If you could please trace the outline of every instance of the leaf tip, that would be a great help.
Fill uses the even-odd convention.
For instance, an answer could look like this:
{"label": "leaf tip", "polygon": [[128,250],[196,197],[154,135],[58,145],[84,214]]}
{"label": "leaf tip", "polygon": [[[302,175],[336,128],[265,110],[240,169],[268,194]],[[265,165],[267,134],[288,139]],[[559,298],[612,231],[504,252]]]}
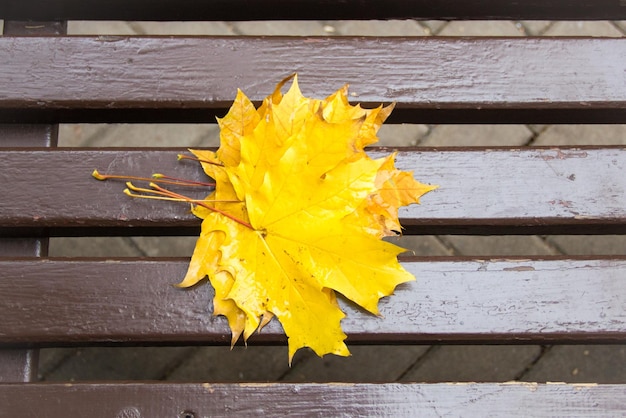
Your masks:
{"label": "leaf tip", "polygon": [[[232,351],[238,341],[242,333],[238,331],[235,331],[232,327],[231,330],[231,343],[230,348]],[[244,342],[244,343],[247,348],[247,342]]]}

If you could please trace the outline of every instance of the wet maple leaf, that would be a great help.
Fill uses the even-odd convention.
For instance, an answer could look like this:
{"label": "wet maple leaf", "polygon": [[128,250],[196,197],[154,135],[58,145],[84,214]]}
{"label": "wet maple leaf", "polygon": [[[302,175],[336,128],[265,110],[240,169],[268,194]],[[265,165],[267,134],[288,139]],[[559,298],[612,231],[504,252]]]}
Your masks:
{"label": "wet maple leaf", "polygon": [[309,347],[320,356],[327,354],[349,355],[340,323],[344,315],[336,300],[336,291],[373,314],[378,314],[378,300],[392,293],[397,285],[415,279],[396,260],[403,249],[380,239],[401,230],[397,215],[400,206],[418,202],[420,196],[436,187],[417,182],[410,173],[397,170],[394,165],[394,156],[373,160],[365,153],[364,147],[377,141],[376,133],[392,109],[392,105],[369,110],[348,104],[346,86],[324,100],[306,98],[300,93],[296,77],[285,96],[280,90],[291,77],[282,81],[257,109],[240,90],[229,112],[219,121],[221,145],[217,151],[191,150],[200,161],[207,175],[215,180],[215,190],[202,205],[193,205],[193,213],[203,219],[200,235],[187,274],[179,286],[190,287],[207,276],[215,289],[214,314],[226,316],[231,329],[233,345],[243,333],[244,340],[275,316],[280,321],[288,338],[290,363],[295,352],[302,347]]}

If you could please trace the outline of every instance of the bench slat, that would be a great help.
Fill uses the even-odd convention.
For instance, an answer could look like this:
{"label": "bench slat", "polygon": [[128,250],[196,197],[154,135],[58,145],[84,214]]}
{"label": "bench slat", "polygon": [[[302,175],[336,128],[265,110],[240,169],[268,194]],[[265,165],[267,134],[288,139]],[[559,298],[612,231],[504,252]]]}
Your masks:
{"label": "bench slat", "polygon": [[325,96],[346,83],[350,83],[354,99],[366,104],[397,101],[397,108],[392,116],[396,121],[419,122],[473,123],[488,122],[582,123],[589,122],[617,123],[626,121],[626,39],[498,38],[309,38],[216,37],[204,38],[97,37],[17,38],[0,38],[0,62],[4,63],[0,78],[0,121],[101,121],[208,122],[214,114],[223,115],[239,87],[256,102],[269,94],[280,79],[294,72],[301,74],[303,92],[308,95]]}
{"label": "bench slat", "polygon": [[[405,261],[404,265],[418,280],[399,287],[393,297],[384,299],[380,302],[381,318],[372,316],[341,300],[347,316],[341,323],[351,342],[358,343],[507,342],[541,343],[554,342],[619,342],[626,338],[626,296],[623,291],[626,274],[626,257],[598,259],[560,259],[474,260],[466,259]],[[67,345],[105,343],[204,343],[227,344],[231,341],[225,318],[211,316],[212,287],[207,285],[186,291],[170,286],[183,278],[189,260],[119,259],[102,261],[56,259],[40,260],[4,260],[0,261],[0,293],[4,302],[0,305],[0,343],[10,345]],[[272,321],[262,332],[251,337],[249,343],[285,343],[285,337],[279,323]]]}
{"label": "bench slat", "polygon": [[82,415],[86,409],[97,410],[99,416],[195,417],[248,416],[361,416],[425,417],[458,416],[472,417],[493,416],[526,417],[531,410],[534,417],[571,416],[597,417],[620,416],[626,412],[626,385],[545,384],[515,383],[420,384],[416,383],[356,384],[277,384],[147,383],[108,384],[104,383],[80,383],[76,384],[30,384],[0,385],[0,417],[31,416],[34,410],[40,418],[57,418]]}
{"label": "bench slat", "polygon": [[626,10],[618,0],[552,0],[548,2],[540,0],[513,1],[495,0],[470,1],[466,0],[344,0],[340,2],[332,0],[274,0],[261,2],[238,0],[180,1],[173,9],[170,2],[163,0],[110,0],[106,2],[79,0],[56,0],[53,5],[47,0],[4,0],[0,5],[0,15],[6,19],[29,20],[89,20],[93,19],[116,20],[246,20],[283,19],[312,19],[316,20],[345,19],[423,18],[428,19],[550,19],[556,20],[571,19],[601,19],[614,20],[626,18]]}
{"label": "bench slat", "polygon": [[[626,233],[626,150],[620,147],[607,148],[457,149],[440,150],[416,149],[400,152],[397,159],[399,169],[414,170],[416,179],[440,185],[439,189],[423,197],[422,204],[401,209],[400,214],[407,233],[430,234],[434,233],[491,234],[518,233]],[[184,150],[141,150],[73,149],[28,151],[15,149],[0,151],[0,182],[13,185],[4,189],[0,205],[0,231],[6,235],[35,233],[38,228],[49,228],[52,235],[86,235],[197,234],[199,222],[190,212],[188,204],[134,199],[123,194],[124,184],[118,181],[98,182],[90,176],[94,168],[104,173],[148,176],[156,170],[176,177],[207,180],[197,163],[188,161],[177,162],[176,154]],[[199,199],[208,194],[209,188],[194,193]],[[370,154],[375,157],[392,150],[374,151]]]}

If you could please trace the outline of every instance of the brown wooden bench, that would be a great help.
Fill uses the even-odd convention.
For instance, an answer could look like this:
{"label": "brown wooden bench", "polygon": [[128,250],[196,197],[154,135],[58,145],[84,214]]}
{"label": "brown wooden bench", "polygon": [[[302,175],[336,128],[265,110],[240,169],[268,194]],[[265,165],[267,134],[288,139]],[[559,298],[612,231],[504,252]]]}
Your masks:
{"label": "brown wooden bench", "polygon": [[[67,19],[196,20],[427,18],[558,19],[625,19],[626,7],[618,0],[490,1],[346,0],[168,2],[135,0],[105,2],[10,0],[0,4],[5,36],[0,40],[0,266],[0,417],[29,416],[192,417],[230,415],[293,415],[484,416],[545,415],[616,416],[626,413],[626,385],[495,383],[441,384],[408,383],[354,384],[257,384],[121,382],[35,383],[38,347],[103,345],[228,344],[231,339],[224,319],[210,317],[211,286],[184,292],[169,285],[186,272],[187,259],[47,259],[48,236],[137,235],[196,235],[199,224],[184,205],[131,200],[109,184],[95,183],[89,174],[95,167],[142,176],[157,169],[190,178],[203,178],[198,166],[177,163],[174,149],[55,149],[58,122],[206,122],[225,112],[238,87],[258,102],[278,80],[297,70],[307,95],[321,97],[348,81],[362,103],[398,102],[391,122],[446,123],[623,123],[626,119],[626,39],[399,38],[205,37],[64,37]],[[344,303],[348,316],[343,324],[351,343],[626,343],[626,258],[589,256],[494,259],[452,258],[405,258],[404,264],[418,279],[381,303],[382,319],[370,316]],[[416,178],[441,185],[425,202],[400,212],[407,234],[626,234],[626,151],[621,147],[536,148],[410,149],[400,151],[398,166],[415,171]],[[284,344],[285,336],[274,321],[249,343]]]}

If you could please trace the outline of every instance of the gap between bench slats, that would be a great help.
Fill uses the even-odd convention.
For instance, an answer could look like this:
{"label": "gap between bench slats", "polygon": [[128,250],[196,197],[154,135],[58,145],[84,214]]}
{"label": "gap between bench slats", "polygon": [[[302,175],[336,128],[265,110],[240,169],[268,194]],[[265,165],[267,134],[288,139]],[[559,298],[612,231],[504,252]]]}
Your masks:
{"label": "gap between bench slats", "polygon": [[613,20],[626,19],[626,12],[620,0],[553,0],[548,2],[541,0],[512,1],[496,0],[469,1],[461,0],[346,0],[339,2],[332,0],[268,0],[252,2],[243,0],[213,0],[206,2],[182,1],[172,7],[172,3],[164,0],[110,0],[106,2],[81,0],[56,0],[53,7],[47,0],[4,0],[0,5],[0,15],[7,19],[26,20],[189,20],[252,20],[297,19],[325,20],[334,19],[383,19],[394,18],[451,19],[546,19],[555,20],[578,19],[598,19]]}
{"label": "gap between bench slats", "polygon": [[86,410],[97,405],[98,416],[117,417],[135,416],[158,417],[279,416],[387,416],[399,417],[485,416],[486,410],[489,416],[527,417],[530,410],[533,417],[570,416],[601,417],[626,414],[626,391],[623,385],[548,384],[514,383],[420,384],[416,383],[358,384],[208,384],[137,383],[113,384],[97,383],[71,384],[30,384],[0,385],[0,417],[31,416],[34,410],[40,418],[53,418],[83,415]]}
{"label": "gap between bench slats", "polygon": [[[558,259],[477,260],[461,259],[430,261],[407,261],[403,264],[418,280],[399,286],[394,296],[380,301],[381,317],[372,316],[344,301],[340,302],[348,316],[341,323],[351,342],[372,343],[490,342],[494,343],[601,342],[606,343],[622,341],[626,336],[626,296],[623,291],[626,275],[626,257],[597,259]],[[0,343],[11,345],[65,345],[99,343],[204,343],[229,344],[230,334],[225,319],[211,316],[212,287],[207,284],[187,291],[172,287],[184,276],[189,260],[121,259],[101,261],[56,259],[40,260],[5,260],[0,260],[0,293],[4,296],[0,309]],[[273,321],[260,332],[249,339],[250,343],[285,343],[285,337],[279,323]]]}
{"label": "gap between bench slats", "polygon": [[[576,148],[488,149],[482,148],[435,150],[414,149],[399,152],[396,165],[403,170],[414,170],[416,179],[441,186],[422,198],[422,204],[400,209],[400,214],[407,233],[433,234],[450,233],[474,234],[539,233],[626,233],[626,150],[620,147],[608,148]],[[202,180],[207,178],[196,162],[177,161],[176,154],[185,150],[146,150],[66,149],[51,151],[50,150],[0,150],[0,182],[11,187],[5,187],[0,202],[0,230],[6,235],[12,233],[26,235],[39,228],[49,228],[53,235],[87,235],[196,234],[199,222],[190,212],[188,204],[134,199],[122,194],[125,184],[119,181],[98,182],[90,176],[94,168],[106,173],[149,176],[156,170],[177,177]],[[392,150],[371,150],[372,157],[382,156]],[[192,191],[198,199],[210,193],[208,187],[205,191]]]}
{"label": "gap between bench slats", "polygon": [[392,118],[396,121],[427,122],[507,123],[511,122],[558,123],[620,123],[626,120],[626,39],[596,38],[387,38],[347,37],[337,38],[303,37],[100,37],[40,38],[36,37],[0,38],[0,62],[4,63],[0,78],[0,121],[54,120],[59,121],[185,121],[210,122],[213,114],[223,115],[240,87],[253,101],[259,101],[271,92],[278,81],[294,72],[300,73],[303,92],[308,95],[326,96],[346,83],[351,84],[352,100],[368,104],[398,102]]}

